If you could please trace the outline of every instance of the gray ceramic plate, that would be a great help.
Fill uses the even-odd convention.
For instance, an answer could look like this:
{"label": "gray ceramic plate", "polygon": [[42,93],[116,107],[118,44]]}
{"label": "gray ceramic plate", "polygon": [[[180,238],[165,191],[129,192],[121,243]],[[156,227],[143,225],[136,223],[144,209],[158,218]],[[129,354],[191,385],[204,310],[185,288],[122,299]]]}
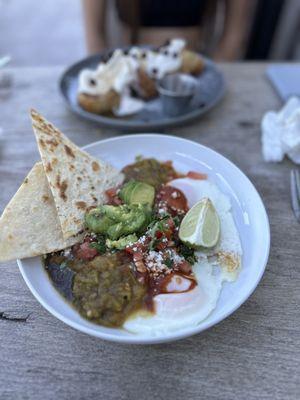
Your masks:
{"label": "gray ceramic plate", "polygon": [[159,97],[146,103],[146,105],[142,111],[136,114],[124,118],[99,115],[87,112],[82,109],[77,102],[78,75],[83,68],[89,68],[94,69],[103,58],[107,57],[107,52],[101,54],[88,57],[78,62],[67,69],[61,77],[59,85],[61,93],[72,111],[86,119],[99,123],[99,125],[106,127],[119,129],[119,130],[136,132],[162,129],[185,124],[199,117],[215,106],[221,99],[225,92],[225,85],[223,75],[214,63],[210,60],[205,58],[205,69],[198,77],[198,88],[189,108],[183,115],[176,117],[169,117],[162,112],[161,101]]}

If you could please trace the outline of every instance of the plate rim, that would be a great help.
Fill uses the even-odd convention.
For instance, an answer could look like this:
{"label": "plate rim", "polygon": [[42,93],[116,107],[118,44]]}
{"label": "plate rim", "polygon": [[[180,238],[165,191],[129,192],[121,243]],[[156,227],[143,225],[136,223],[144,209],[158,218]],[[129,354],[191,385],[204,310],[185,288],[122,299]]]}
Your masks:
{"label": "plate rim", "polygon": [[[68,78],[68,74],[89,60],[93,60],[98,57],[104,57],[112,51],[118,48],[127,49],[131,46],[124,46],[122,47],[117,47],[87,56],[72,64],[63,71],[60,76],[58,82],[59,91],[64,100],[65,103],[70,110],[77,115],[101,126],[113,129],[119,129],[123,131],[129,132],[129,131],[142,133],[141,130],[146,129],[154,130],[159,129],[163,129],[187,124],[199,118],[207,113],[221,102],[225,95],[227,90],[227,86],[223,73],[217,64],[211,59],[199,53],[205,62],[213,67],[219,75],[221,83],[221,89],[211,103],[207,106],[202,108],[198,108],[180,116],[174,117],[166,117],[167,120],[163,120],[159,122],[147,121],[147,122],[127,120],[126,121],[113,118],[88,112],[81,108],[80,106],[76,107],[70,102],[68,97],[65,92],[64,87],[65,83]],[[140,45],[138,46],[142,48],[150,46]]]}
{"label": "plate rim", "polygon": [[[261,197],[254,185],[244,172],[231,161],[223,155],[209,147],[188,139],[183,138],[172,135],[152,133],[141,133],[133,136],[129,134],[100,140],[93,142],[82,147],[83,150],[87,150],[90,148],[104,143],[116,141],[142,137],[148,137],[156,139],[159,137],[166,138],[177,141],[186,142],[198,146],[204,151],[208,151],[220,158],[227,163],[237,172],[241,174],[256,194],[262,210],[265,221],[266,232],[265,238],[264,256],[261,264],[261,268],[252,285],[243,295],[235,307],[223,313],[214,321],[205,324],[205,320],[199,325],[181,330],[177,333],[176,331],[160,336],[144,336],[146,337],[131,335],[125,336],[93,330],[69,319],[65,317],[58,312],[50,305],[38,294],[27,275],[21,259],[17,260],[18,267],[25,282],[31,292],[38,302],[51,314],[66,324],[79,331],[92,336],[112,342],[131,344],[156,344],[176,341],[188,337],[195,335],[208,329],[216,325],[228,317],[241,307],[253,293],[261,280],[266,268],[268,262],[270,251],[271,239],[269,218],[265,206]],[[60,295],[57,291],[59,297]]]}

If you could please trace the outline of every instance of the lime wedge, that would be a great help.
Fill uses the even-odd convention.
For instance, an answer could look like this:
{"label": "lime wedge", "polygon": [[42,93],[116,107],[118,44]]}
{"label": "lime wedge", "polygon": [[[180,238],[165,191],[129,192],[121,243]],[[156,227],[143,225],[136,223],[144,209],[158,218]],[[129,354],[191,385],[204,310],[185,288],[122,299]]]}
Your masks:
{"label": "lime wedge", "polygon": [[220,221],[214,206],[209,198],[203,198],[191,208],[182,220],[179,231],[179,237],[182,242],[192,247],[204,247],[209,248],[215,246],[219,240],[220,232]]}

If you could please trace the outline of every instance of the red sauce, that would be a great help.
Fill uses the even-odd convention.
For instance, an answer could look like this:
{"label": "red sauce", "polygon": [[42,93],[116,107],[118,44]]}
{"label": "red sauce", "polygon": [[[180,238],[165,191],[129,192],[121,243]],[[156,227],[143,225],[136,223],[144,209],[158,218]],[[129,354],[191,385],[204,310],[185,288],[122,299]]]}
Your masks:
{"label": "red sauce", "polygon": [[189,178],[199,180],[205,180],[207,179],[207,175],[205,174],[193,171],[189,171],[186,176]]}
{"label": "red sauce", "polygon": [[[149,311],[154,312],[154,304],[153,300],[154,296],[161,294],[184,293],[190,291],[196,287],[197,283],[194,277],[185,275],[180,273],[176,271],[166,276],[162,276],[158,279],[154,280],[147,279],[147,285],[148,289],[147,294],[144,301],[146,307]],[[170,282],[175,275],[181,277],[190,281],[190,286],[186,290],[178,291],[172,291],[168,290],[168,286]]]}
{"label": "red sauce", "polygon": [[179,213],[185,213],[188,211],[188,207],[187,200],[184,194],[178,189],[168,185],[163,185],[157,194],[156,198],[157,208],[163,207],[162,208],[166,207],[169,212],[173,215]]}

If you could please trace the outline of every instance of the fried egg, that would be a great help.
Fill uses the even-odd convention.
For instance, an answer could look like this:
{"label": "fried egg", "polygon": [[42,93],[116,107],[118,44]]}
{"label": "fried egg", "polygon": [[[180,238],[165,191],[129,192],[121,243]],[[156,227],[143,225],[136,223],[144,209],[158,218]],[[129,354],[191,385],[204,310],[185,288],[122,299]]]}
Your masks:
{"label": "fried egg", "polygon": [[132,333],[145,334],[155,336],[197,325],[211,314],[217,304],[222,288],[223,281],[233,281],[237,278],[241,265],[242,250],[239,235],[231,211],[231,204],[229,198],[219,190],[217,186],[208,180],[197,180],[186,178],[181,178],[168,183],[181,190],[187,197],[189,208],[204,197],[209,197],[216,209],[220,218],[221,230],[219,242],[214,248],[203,251],[197,251],[198,262],[193,265],[193,270],[197,284],[192,290],[186,291],[190,283],[185,281],[184,277],[170,281],[169,285],[171,293],[159,294],[153,298],[155,313],[140,311],[131,316],[124,324],[124,328]]}
{"label": "fried egg", "polygon": [[212,264],[221,267],[225,280],[232,281],[236,280],[241,266],[242,247],[239,236],[231,210],[231,203],[228,197],[212,182],[208,180],[198,180],[187,178],[182,178],[171,181],[169,184],[182,191],[186,197],[190,208],[201,199],[205,197],[209,198],[213,204],[218,214],[220,221],[221,229],[219,242],[214,248],[198,252],[198,258],[207,257]]}

